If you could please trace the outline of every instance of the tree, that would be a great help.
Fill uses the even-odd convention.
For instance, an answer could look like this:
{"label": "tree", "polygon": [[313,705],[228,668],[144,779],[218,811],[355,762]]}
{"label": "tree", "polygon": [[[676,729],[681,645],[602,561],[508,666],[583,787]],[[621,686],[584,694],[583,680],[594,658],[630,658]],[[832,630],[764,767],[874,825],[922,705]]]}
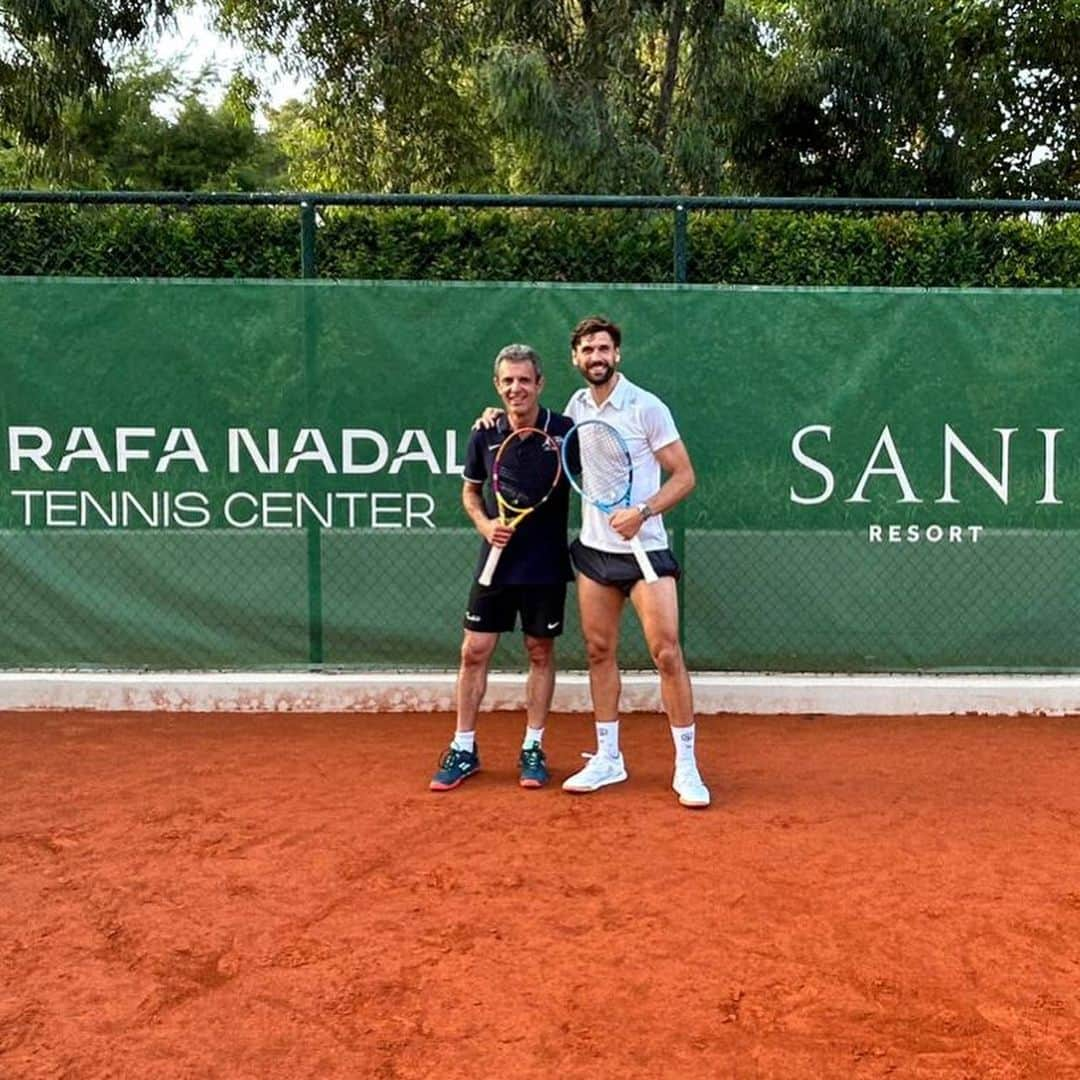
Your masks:
{"label": "tree", "polygon": [[748,11],[713,0],[582,0],[572,11],[556,0],[512,0],[495,8],[487,26],[493,45],[484,51],[480,67],[493,129],[505,150],[499,157],[501,183],[509,187],[570,191],[706,192],[729,189],[727,131],[750,97],[761,49]]}
{"label": "tree", "polygon": [[9,137],[36,146],[43,146],[57,133],[61,112],[69,102],[107,87],[111,71],[107,56],[108,49],[133,44],[151,23],[163,21],[171,12],[174,0],[0,0],[0,125],[11,133]]}
{"label": "tree", "polygon": [[[477,29],[473,8],[453,0],[373,0],[363,3],[345,0],[219,0],[221,26],[240,35],[252,47],[269,51],[311,75],[316,85],[304,120],[321,128],[319,158],[325,168],[314,187],[358,187],[371,190],[452,190],[484,186],[493,169],[491,144],[478,98],[473,64]],[[296,113],[282,120],[298,121]]]}
{"label": "tree", "polygon": [[465,5],[453,0],[219,0],[222,22],[254,45],[293,59],[315,79],[315,95],[303,118],[292,116],[291,138],[303,133],[305,186],[363,187],[378,190],[470,190],[888,195],[926,196],[1076,194],[1080,129],[1080,9],[1074,0],[792,0],[488,0]]}
{"label": "tree", "polygon": [[[284,180],[285,158],[272,137],[256,130],[256,88],[249,78],[235,75],[218,107],[210,107],[203,100],[214,78],[208,71],[185,83],[170,67],[156,64],[147,57],[137,53],[119,65],[111,87],[70,101],[61,111],[53,140],[44,148],[22,146],[19,162],[21,182],[117,190],[253,190],[279,187]],[[163,113],[162,104],[170,98],[180,103],[174,119]]]}
{"label": "tree", "polygon": [[911,5],[882,0],[799,0],[754,4],[762,40],[769,43],[770,58],[756,83],[754,108],[740,113],[732,137],[732,163],[740,188],[784,194],[829,194],[875,196],[1059,196],[1078,191],[1077,150],[1080,138],[1080,10],[1074,0],[927,0]]}
{"label": "tree", "polygon": [[248,187],[283,182],[311,190],[822,194],[866,196],[1077,196],[1080,185],[1080,4],[1069,0],[673,0],[213,0],[220,26],[314,80],[311,98],[273,112],[266,137],[253,126],[256,85],[238,81],[229,108],[209,109],[197,92],[188,95],[173,126],[157,122],[147,101],[154,75],[126,73],[123,88],[105,58],[109,48],[135,39],[148,21],[165,17],[173,0],[0,0],[0,176],[30,165],[36,176],[58,182]]}

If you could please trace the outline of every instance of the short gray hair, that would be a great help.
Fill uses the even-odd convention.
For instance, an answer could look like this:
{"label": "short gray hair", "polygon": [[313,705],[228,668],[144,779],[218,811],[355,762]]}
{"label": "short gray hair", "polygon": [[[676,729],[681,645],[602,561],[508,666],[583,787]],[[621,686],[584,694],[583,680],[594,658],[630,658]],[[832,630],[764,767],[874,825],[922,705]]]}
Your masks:
{"label": "short gray hair", "polygon": [[529,345],[518,343],[514,343],[501,348],[495,359],[493,371],[496,378],[498,377],[500,364],[504,362],[530,362],[533,366],[537,381],[542,377],[542,368],[539,354]]}

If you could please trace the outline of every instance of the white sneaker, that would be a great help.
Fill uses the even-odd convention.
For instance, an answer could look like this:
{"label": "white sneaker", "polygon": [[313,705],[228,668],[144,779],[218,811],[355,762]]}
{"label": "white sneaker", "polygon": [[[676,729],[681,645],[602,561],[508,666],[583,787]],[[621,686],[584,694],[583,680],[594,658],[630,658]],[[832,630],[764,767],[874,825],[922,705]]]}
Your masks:
{"label": "white sneaker", "polygon": [[672,786],[679,798],[679,803],[684,806],[696,808],[701,808],[709,806],[711,799],[709,790],[701,778],[696,763],[692,762],[676,767]]}
{"label": "white sneaker", "polygon": [[581,755],[588,759],[588,764],[582,769],[565,780],[562,785],[563,789],[570,792],[581,793],[592,792],[604,786],[627,780],[628,776],[622,755],[612,758],[606,754],[586,754]]}

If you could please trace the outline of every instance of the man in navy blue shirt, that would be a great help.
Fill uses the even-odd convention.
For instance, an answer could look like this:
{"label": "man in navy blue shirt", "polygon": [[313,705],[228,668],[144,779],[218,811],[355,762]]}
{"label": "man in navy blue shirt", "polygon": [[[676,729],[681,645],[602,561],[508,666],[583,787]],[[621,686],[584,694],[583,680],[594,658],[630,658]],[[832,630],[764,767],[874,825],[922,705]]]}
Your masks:
{"label": "man in navy blue shirt", "polygon": [[[543,748],[544,730],[553,695],[555,675],[554,642],[563,629],[566,586],[573,576],[567,550],[568,485],[562,477],[551,496],[512,529],[500,523],[490,483],[496,452],[511,431],[527,427],[544,431],[558,442],[573,424],[568,418],[539,405],[543,379],[539,355],[528,345],[513,344],[501,349],[494,364],[494,385],[506,409],[496,426],[472,431],[466,455],[462,498],[465,511],[483,539],[463,624],[464,632],[456,690],[456,732],[429,786],[434,791],[452,790],[480,768],[475,732],[478,711],[486,689],[489,663],[501,633],[512,631],[520,618],[529,665],[526,687],[527,724],[519,762],[522,787],[541,788],[549,779]],[[492,546],[503,548],[490,587],[477,580]]]}

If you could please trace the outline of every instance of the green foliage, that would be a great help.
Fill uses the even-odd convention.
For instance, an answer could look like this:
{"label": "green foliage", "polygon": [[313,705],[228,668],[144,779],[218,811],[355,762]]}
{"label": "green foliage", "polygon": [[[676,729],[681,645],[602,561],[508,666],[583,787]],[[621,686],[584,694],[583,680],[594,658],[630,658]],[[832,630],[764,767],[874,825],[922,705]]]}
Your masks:
{"label": "green foliage", "polygon": [[[764,211],[692,213],[689,228],[689,276],[692,283],[780,285],[959,287],[1080,287],[1080,216],[1004,220],[985,215],[807,215]],[[669,282],[673,271],[671,214],[632,211],[448,210],[323,207],[316,239],[317,272],[324,278],[528,281]],[[294,207],[0,206],[0,274],[293,278],[299,276],[299,213]]]}
{"label": "green foliage", "polygon": [[799,194],[938,196],[1070,196],[1080,191],[1080,9],[1075,0],[927,0],[915,5],[883,0],[506,0],[494,3],[317,0],[218,0],[224,23],[255,47],[269,49],[313,78],[316,89],[298,142],[304,186],[317,189]]}
{"label": "green foliage", "polygon": [[172,0],[0,0],[0,127],[31,146],[44,146],[56,135],[63,110],[70,103],[107,87],[112,72],[106,56],[111,48],[133,44],[152,22],[166,18],[173,8]]}
{"label": "green foliage", "polygon": [[732,136],[732,166],[740,188],[762,193],[888,196],[1070,197],[1080,188],[1080,166],[1074,149],[1080,142],[1080,7],[1072,0],[932,0],[915,5],[882,0],[799,0],[756,4],[771,57],[760,69],[754,108],[739,112]]}
{"label": "green foliage", "polygon": [[[207,72],[185,83],[169,68],[136,53],[122,65],[110,87],[68,102],[59,116],[56,135],[46,147],[13,146],[10,153],[11,186],[57,185],[112,190],[262,190],[280,185],[287,163],[272,137],[256,130],[255,122],[257,89],[248,77],[234,76],[219,107],[208,107],[203,99],[212,76]],[[180,102],[175,118],[162,116],[160,105],[170,99]]]}
{"label": "green foliage", "polygon": [[576,192],[971,197],[1076,197],[1080,189],[1080,3],[1070,0],[727,0],[408,0],[210,0],[220,28],[312,80],[311,97],[271,113],[266,136],[251,124],[260,88],[240,79],[219,109],[208,109],[195,88],[174,123],[161,124],[144,101],[152,86],[108,58],[122,56],[148,24],[167,15],[175,0],[0,0],[0,180],[61,186],[398,191]]}
{"label": "green foliage", "polygon": [[[307,154],[297,170],[319,190],[349,188],[374,191],[473,190],[485,187],[492,170],[492,146],[478,103],[472,64],[476,41],[474,7],[451,0],[431,0],[423,4],[392,0],[360,5],[348,0],[217,0],[223,27],[240,34],[251,47],[272,51],[294,67],[303,68],[315,81],[315,90],[302,118],[304,130],[295,133]],[[313,176],[312,161],[321,159],[325,170]]]}
{"label": "green foliage", "polygon": [[13,206],[0,206],[0,273],[11,275],[61,275],[131,277],[243,277],[286,278],[299,276],[299,232],[295,215],[278,209],[204,206],[185,208],[133,206]]}
{"label": "green foliage", "polygon": [[326,212],[326,223],[318,238],[319,272],[330,277],[459,280],[531,280],[558,281],[597,280],[632,280],[659,282],[671,279],[671,225],[666,216],[624,212],[553,213],[529,210],[471,211],[358,210],[334,208]]}
{"label": "green foliage", "polygon": [[498,158],[498,187],[521,190],[659,193],[674,190],[693,193],[729,191],[727,130],[751,97],[755,62],[761,51],[749,10],[715,0],[614,0],[581,4],[576,16],[567,17],[565,5],[554,0],[515,0],[496,6],[486,25],[485,46],[479,53],[484,105],[506,152]]}
{"label": "green foliage", "polygon": [[758,211],[751,215],[700,215],[690,230],[690,280],[748,284],[896,287],[1076,287],[1080,282],[1080,218],[1074,216],[1037,223],[1019,219],[1002,220],[985,215],[882,215],[870,217],[817,214],[805,216]]}

